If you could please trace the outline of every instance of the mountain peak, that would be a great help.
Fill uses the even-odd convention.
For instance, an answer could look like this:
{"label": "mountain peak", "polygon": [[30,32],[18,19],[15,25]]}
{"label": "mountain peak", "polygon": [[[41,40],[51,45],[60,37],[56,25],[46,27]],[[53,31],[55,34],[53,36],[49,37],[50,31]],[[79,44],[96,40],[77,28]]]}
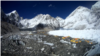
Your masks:
{"label": "mountain peak", "polygon": [[[66,23],[65,23],[67,26],[64,27],[64,28],[69,29],[70,27],[71,29],[78,29],[78,30],[82,30],[82,29],[100,29],[99,22],[100,19],[97,18],[100,18],[100,16],[99,16],[100,14],[99,13],[94,13],[93,11],[100,12],[99,8],[100,9],[100,5],[99,4],[100,4],[100,2],[98,2],[96,3],[92,6],[92,10],[87,8],[87,7],[79,6],[65,19]],[[99,5],[99,6],[98,5]],[[93,11],[92,10],[93,10]]]}
{"label": "mountain peak", "polygon": [[89,11],[87,12],[91,11],[91,10],[83,6],[79,6],[66,18],[68,18],[78,13],[81,14],[84,12],[86,12]]}
{"label": "mountain peak", "polygon": [[88,9],[88,8],[83,6],[79,6],[75,9]]}
{"label": "mountain peak", "polygon": [[18,11],[14,10],[10,13],[16,13]]}
{"label": "mountain peak", "polygon": [[62,18],[58,16],[57,16],[56,18]]}
{"label": "mountain peak", "polygon": [[31,19],[44,19],[50,17],[52,17],[48,14],[39,14],[37,15],[33,18]]}
{"label": "mountain peak", "polygon": [[57,16],[56,19],[59,20],[63,20],[61,17]]}
{"label": "mountain peak", "polygon": [[43,14],[39,14],[35,17],[39,16],[43,16]]}
{"label": "mountain peak", "polygon": [[48,14],[39,14],[36,16],[51,16]]}
{"label": "mountain peak", "polygon": [[13,12],[13,14],[18,12],[15,10],[12,11],[12,12],[5,14],[8,16],[10,16]]}
{"label": "mountain peak", "polygon": [[51,16],[49,14],[45,14],[47,16]]}

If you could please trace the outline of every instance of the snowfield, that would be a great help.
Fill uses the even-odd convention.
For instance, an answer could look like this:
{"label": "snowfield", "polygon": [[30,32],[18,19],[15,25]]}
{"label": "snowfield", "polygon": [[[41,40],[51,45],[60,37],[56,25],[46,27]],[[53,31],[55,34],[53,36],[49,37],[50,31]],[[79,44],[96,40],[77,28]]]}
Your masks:
{"label": "snowfield", "polygon": [[94,41],[100,43],[100,30],[54,30],[56,31],[51,31],[47,33],[51,35],[66,36],[71,36],[73,38],[82,38],[80,39],[84,38],[85,39],[89,39]]}

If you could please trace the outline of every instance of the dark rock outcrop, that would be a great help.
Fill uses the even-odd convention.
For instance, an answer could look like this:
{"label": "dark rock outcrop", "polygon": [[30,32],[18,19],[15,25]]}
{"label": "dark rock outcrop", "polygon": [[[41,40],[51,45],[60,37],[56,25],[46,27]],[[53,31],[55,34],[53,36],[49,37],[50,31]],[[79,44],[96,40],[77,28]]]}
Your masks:
{"label": "dark rock outcrop", "polygon": [[40,23],[39,24],[35,26],[35,30],[41,30],[46,31],[55,30],[53,28],[48,25]]}
{"label": "dark rock outcrop", "polygon": [[32,28],[19,28],[20,31],[34,31],[34,30],[38,31],[39,30],[46,31],[55,30],[51,27],[50,27],[47,25],[40,23],[39,24]]}
{"label": "dark rock outcrop", "polygon": [[23,26],[20,24],[20,20],[24,19],[22,18],[24,17],[20,17],[16,10],[11,12],[12,13],[7,14],[6,15],[2,9],[1,10],[1,21],[7,22],[16,26],[20,28],[21,27]]}
{"label": "dark rock outcrop", "polygon": [[43,29],[44,27],[44,25],[42,24],[38,24],[36,27],[36,29]]}
{"label": "dark rock outcrop", "polygon": [[17,27],[9,23],[1,21],[1,35],[2,35],[13,32],[18,32],[19,30]]}
{"label": "dark rock outcrop", "polygon": [[8,22],[8,18],[5,14],[3,10],[1,8],[1,21],[3,21]]}
{"label": "dark rock outcrop", "polygon": [[12,13],[8,15],[7,15],[9,19],[11,24],[18,26],[18,22],[20,21],[20,18],[17,12],[16,11]]}

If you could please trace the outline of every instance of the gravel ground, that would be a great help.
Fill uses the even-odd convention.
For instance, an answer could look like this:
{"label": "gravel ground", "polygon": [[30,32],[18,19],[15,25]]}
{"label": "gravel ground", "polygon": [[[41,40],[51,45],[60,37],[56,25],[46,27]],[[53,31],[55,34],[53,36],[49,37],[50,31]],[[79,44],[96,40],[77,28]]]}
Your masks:
{"label": "gravel ground", "polygon": [[83,56],[85,52],[86,53],[89,49],[90,50],[91,47],[97,43],[94,43],[89,40],[81,39],[79,39],[77,40],[82,42],[71,42],[73,41],[70,41],[74,39],[70,37],[66,38],[61,38],[64,36],[58,36],[48,35],[47,32],[43,31],[33,32],[26,31],[24,32],[25,31],[18,33],[14,33],[3,36],[3,38],[1,38],[1,56]]}

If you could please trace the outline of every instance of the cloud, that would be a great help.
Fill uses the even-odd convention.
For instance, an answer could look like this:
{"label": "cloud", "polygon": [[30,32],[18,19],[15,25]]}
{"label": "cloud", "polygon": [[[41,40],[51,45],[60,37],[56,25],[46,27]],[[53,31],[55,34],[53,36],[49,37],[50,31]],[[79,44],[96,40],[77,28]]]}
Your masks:
{"label": "cloud", "polygon": [[38,5],[36,4],[34,5],[32,6],[35,7]]}
{"label": "cloud", "polygon": [[51,4],[49,5],[48,6],[48,7],[52,7],[52,4]]}

